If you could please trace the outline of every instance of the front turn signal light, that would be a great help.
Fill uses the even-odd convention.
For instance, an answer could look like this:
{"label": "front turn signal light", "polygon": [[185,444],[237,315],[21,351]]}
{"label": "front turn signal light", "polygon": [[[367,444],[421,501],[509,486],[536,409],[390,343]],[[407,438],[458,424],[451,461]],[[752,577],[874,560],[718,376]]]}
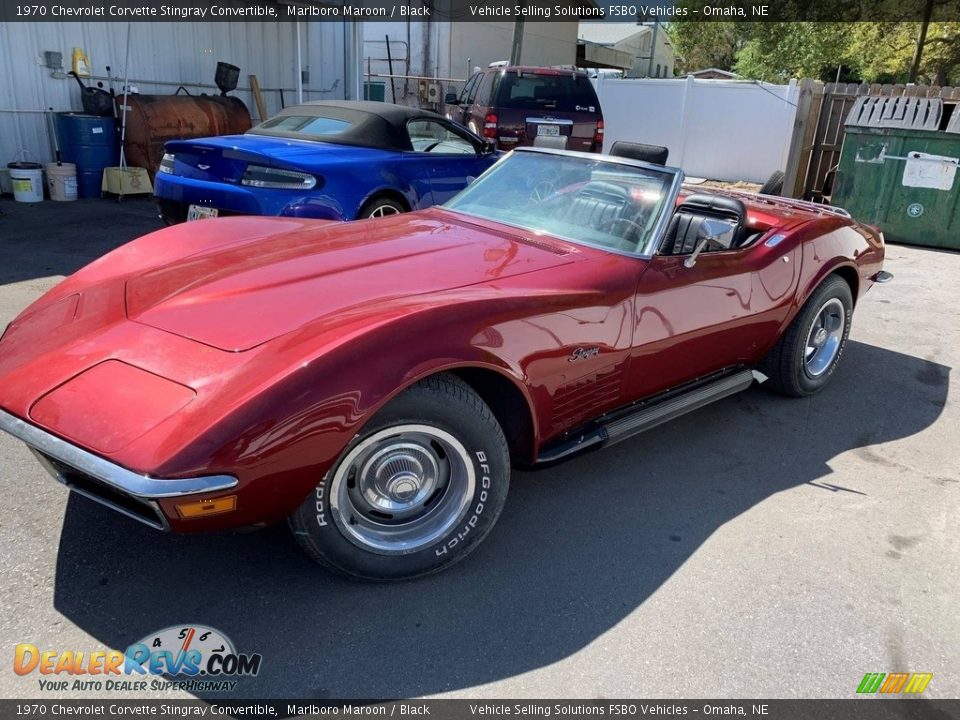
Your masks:
{"label": "front turn signal light", "polygon": [[223,497],[180,504],[176,504],[177,511],[182,519],[191,519],[210,516],[224,513],[234,511],[237,505],[237,495],[232,495]]}

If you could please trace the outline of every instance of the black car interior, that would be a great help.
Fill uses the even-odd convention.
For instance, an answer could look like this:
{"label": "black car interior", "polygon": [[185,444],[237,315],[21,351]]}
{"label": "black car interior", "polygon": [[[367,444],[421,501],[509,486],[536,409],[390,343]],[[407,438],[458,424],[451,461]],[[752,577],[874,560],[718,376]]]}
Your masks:
{"label": "black car interior", "polygon": [[646,230],[645,226],[653,208],[647,207],[636,199],[626,187],[617,183],[598,180],[593,180],[584,184],[570,197],[565,197],[562,204],[557,207],[557,219],[570,224],[598,230],[616,238],[610,245],[613,249],[629,252],[636,252]]}
{"label": "black car interior", "polygon": [[[746,224],[746,208],[742,201],[734,198],[702,194],[695,194],[689,196],[677,206],[669,225],[660,249],[660,255],[684,255],[692,253],[698,241],[702,224],[706,218],[715,218],[730,221],[733,225],[734,238],[732,248],[741,247],[750,234],[745,232]],[[706,251],[721,249],[707,245]]]}

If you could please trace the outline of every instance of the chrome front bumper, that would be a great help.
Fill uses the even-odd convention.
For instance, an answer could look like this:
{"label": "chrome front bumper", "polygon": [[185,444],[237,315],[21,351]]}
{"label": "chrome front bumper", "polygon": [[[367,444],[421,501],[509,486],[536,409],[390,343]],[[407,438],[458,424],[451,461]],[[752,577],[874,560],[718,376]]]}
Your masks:
{"label": "chrome front bumper", "polygon": [[158,529],[168,529],[168,523],[156,500],[160,498],[170,498],[229,489],[237,485],[237,478],[227,475],[217,475],[170,479],[155,478],[136,473],[76,446],[11,414],[0,409],[0,429],[24,442],[53,477],[74,491],[130,517]]}

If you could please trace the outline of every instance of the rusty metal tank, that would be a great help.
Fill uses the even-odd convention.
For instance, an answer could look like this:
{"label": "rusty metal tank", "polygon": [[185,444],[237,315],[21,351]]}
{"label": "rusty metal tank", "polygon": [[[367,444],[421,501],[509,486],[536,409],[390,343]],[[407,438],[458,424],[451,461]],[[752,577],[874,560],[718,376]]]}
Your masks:
{"label": "rusty metal tank", "polygon": [[[186,139],[243,133],[251,127],[251,117],[248,109],[242,101],[234,97],[199,95],[150,95],[136,94],[127,96],[126,133],[124,147],[127,165],[147,168],[152,181],[163,155],[165,141],[178,139]],[[122,117],[123,96],[116,96],[117,116]]]}

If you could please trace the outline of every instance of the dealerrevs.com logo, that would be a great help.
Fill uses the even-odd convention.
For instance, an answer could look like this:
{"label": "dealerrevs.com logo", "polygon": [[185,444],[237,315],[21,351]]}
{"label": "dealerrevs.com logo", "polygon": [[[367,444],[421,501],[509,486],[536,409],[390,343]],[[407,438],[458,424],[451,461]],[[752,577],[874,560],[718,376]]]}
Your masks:
{"label": "dealerrevs.com logo", "polygon": [[195,624],[168,627],[131,645],[123,652],[115,650],[97,650],[91,651],[42,649],[35,644],[21,643],[15,647],[14,670],[17,675],[26,676],[37,673],[40,690],[44,691],[89,690],[126,691],[141,692],[147,690],[180,689],[192,692],[234,691],[239,681],[235,678],[257,676],[263,657],[257,653],[238,653],[230,639],[223,633],[213,628]]}
{"label": "dealerrevs.com logo", "polygon": [[859,694],[918,694],[924,692],[933,677],[933,673],[913,673],[899,672],[897,673],[866,673],[855,691]]}

